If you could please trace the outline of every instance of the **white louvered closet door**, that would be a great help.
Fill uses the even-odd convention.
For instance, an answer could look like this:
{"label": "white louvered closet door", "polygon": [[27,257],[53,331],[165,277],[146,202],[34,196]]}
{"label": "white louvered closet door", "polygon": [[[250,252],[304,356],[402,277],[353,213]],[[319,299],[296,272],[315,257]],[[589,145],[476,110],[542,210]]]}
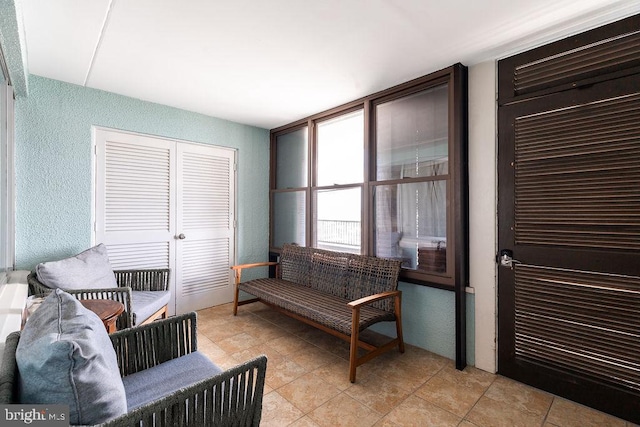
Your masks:
{"label": "white louvered closet door", "polygon": [[233,297],[233,276],[229,266],[233,263],[234,245],[234,223],[235,219],[234,206],[234,151],[196,144],[177,144],[177,183],[178,191],[177,228],[178,236],[176,252],[176,264],[181,267],[176,271],[177,289],[176,310],[181,313],[230,302]]}
{"label": "white louvered closet door", "polygon": [[171,268],[171,300],[169,306],[170,314],[182,313],[228,302],[232,300],[232,279],[229,268],[234,252],[234,195],[233,150],[180,142],[140,135],[101,129],[96,129],[95,241],[104,243],[108,248],[110,260],[115,269]]}

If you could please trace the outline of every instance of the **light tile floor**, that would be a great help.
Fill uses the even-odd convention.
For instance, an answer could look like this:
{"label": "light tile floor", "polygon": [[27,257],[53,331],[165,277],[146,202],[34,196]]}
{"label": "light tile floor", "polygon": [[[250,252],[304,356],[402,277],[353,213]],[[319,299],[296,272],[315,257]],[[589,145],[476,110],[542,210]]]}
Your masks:
{"label": "light tile floor", "polygon": [[261,426],[327,427],[348,426],[449,426],[472,427],[516,426],[571,427],[609,426],[632,427],[630,423],[503,377],[471,367],[457,372],[452,361],[419,348],[408,345],[405,354],[391,351],[359,367],[357,371],[357,381],[353,384],[348,381],[348,361],[349,347],[346,342],[283,315],[259,303],[241,306],[238,315],[234,317],[230,303],[198,312],[198,348],[221,367],[227,368],[260,354],[267,354],[268,364]]}

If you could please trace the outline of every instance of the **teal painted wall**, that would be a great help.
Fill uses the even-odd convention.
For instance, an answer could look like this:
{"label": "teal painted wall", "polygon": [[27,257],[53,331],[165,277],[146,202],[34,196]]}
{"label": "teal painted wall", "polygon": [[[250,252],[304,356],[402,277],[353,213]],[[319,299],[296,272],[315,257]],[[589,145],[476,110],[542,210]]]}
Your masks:
{"label": "teal painted wall", "polygon": [[89,247],[91,243],[92,155],[92,126],[100,126],[238,149],[237,196],[237,252],[239,262],[265,260],[268,252],[268,203],[269,130],[244,125],[170,107],[31,75],[29,79],[29,96],[16,99],[15,109],[16,137],[16,268],[31,269],[39,262],[57,259],[77,253]]}
{"label": "teal painted wall", "polygon": [[[424,286],[401,282],[398,287],[402,292],[402,303],[403,333],[406,343],[417,346],[451,359],[455,360],[455,307],[454,292]],[[466,294],[466,301],[467,365],[475,365],[475,359],[474,294]],[[374,325],[372,329],[389,336],[395,336],[395,325],[390,322]]]}

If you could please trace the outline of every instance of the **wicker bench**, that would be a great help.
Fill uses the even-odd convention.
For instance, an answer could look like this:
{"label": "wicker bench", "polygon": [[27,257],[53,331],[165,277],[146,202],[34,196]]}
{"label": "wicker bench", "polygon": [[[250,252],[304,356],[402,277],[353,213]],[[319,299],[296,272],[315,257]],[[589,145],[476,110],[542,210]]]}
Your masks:
{"label": "wicker bench", "polygon": [[[268,262],[238,265],[230,267],[236,272],[234,310],[235,316],[239,305],[260,301],[290,316],[350,342],[350,359],[349,380],[355,382],[357,366],[397,346],[400,352],[404,352],[401,316],[401,293],[397,288],[401,261],[329,251],[293,245],[284,245],[278,262]],[[384,321],[396,321],[397,338],[381,346],[377,347],[360,339],[360,333],[371,325]],[[256,279],[241,283],[242,269],[275,265],[277,277]],[[239,301],[239,290],[257,297],[249,300]],[[368,350],[364,355],[358,356],[358,347]]]}

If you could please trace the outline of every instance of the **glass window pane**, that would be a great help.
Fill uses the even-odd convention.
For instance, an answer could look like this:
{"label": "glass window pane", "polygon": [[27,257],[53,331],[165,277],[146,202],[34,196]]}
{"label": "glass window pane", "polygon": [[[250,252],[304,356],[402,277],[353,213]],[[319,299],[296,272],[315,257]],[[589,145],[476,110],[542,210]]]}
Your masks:
{"label": "glass window pane", "polygon": [[299,188],[307,186],[308,168],[308,134],[307,127],[306,127],[276,137],[276,189]]}
{"label": "glass window pane", "polygon": [[306,246],[306,199],[304,191],[276,193],[273,196],[273,208],[272,219],[273,229],[272,244],[276,247],[281,247],[286,243],[295,243],[302,246]]}
{"label": "glass window pane", "polygon": [[361,253],[361,187],[356,188],[329,190],[319,190],[315,192],[315,237],[313,246],[317,248],[344,252]]}
{"label": "glass window pane", "polygon": [[433,273],[446,273],[447,223],[446,202],[447,180],[436,180],[436,181],[391,185],[376,186],[374,199],[375,219],[375,247],[376,256],[403,259],[403,267]]}
{"label": "glass window pane", "polygon": [[360,110],[355,112],[343,115],[336,118],[318,123],[317,128],[317,175],[318,186],[327,186],[337,184],[363,183],[364,151],[364,112]]}
{"label": "glass window pane", "polygon": [[383,180],[442,175],[448,173],[448,86],[446,84],[376,106],[377,181]]}

